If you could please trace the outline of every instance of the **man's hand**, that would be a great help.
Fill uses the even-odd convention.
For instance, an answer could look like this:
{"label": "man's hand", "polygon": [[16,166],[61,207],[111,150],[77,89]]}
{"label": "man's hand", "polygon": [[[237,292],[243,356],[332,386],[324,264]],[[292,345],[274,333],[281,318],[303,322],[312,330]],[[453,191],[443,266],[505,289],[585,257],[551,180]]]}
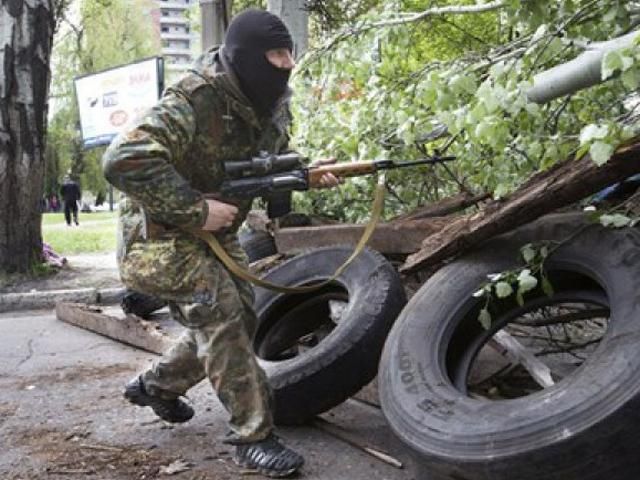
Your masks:
{"label": "man's hand", "polygon": [[205,199],[208,206],[208,215],[204,224],[202,230],[215,232],[227,227],[231,226],[238,212],[238,208],[236,206],[218,201],[213,199]]}
{"label": "man's hand", "polygon": [[[331,173],[325,173],[320,179],[319,183],[321,187],[326,188],[331,188],[336,186],[342,183],[340,179]],[[326,159],[320,159],[316,160],[309,164],[309,168],[319,167],[321,166],[335,164],[337,160],[334,158],[330,158]]]}

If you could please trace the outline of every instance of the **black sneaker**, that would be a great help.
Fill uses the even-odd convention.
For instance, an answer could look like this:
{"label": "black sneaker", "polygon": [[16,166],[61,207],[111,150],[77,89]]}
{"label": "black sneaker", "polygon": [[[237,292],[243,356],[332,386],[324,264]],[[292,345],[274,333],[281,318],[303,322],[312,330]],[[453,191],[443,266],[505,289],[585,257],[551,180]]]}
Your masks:
{"label": "black sneaker", "polygon": [[124,397],[130,402],[139,406],[147,406],[151,407],[155,414],[165,421],[172,423],[182,423],[191,419],[194,414],[193,408],[178,398],[168,400],[155,396],[149,395],[146,391],[140,377],[136,377],[125,386]]}
{"label": "black sneaker", "polygon": [[255,470],[264,475],[275,478],[281,478],[291,475],[301,468],[304,463],[303,457],[297,453],[281,444],[276,436],[272,434],[265,439],[260,441],[244,444],[237,445],[234,460],[239,466],[249,469]]}

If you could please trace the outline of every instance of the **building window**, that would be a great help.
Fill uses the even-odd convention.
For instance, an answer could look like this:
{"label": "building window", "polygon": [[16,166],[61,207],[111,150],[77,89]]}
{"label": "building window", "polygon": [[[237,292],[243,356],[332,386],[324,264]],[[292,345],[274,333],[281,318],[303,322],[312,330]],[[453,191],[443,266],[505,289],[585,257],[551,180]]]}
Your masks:
{"label": "building window", "polygon": [[169,28],[165,26],[162,26],[161,28],[161,32],[166,33],[170,32],[169,31]]}

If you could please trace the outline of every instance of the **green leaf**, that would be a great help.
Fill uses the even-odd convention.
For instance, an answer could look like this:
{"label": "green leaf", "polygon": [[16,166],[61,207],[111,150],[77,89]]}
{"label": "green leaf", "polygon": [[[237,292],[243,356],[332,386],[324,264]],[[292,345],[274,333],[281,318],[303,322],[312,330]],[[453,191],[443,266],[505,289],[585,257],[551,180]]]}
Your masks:
{"label": "green leaf", "polygon": [[531,244],[527,244],[521,248],[521,253],[524,260],[527,264],[529,264],[534,260],[536,253]]}
{"label": "green leaf", "polygon": [[587,143],[579,148],[576,153],[575,155],[575,159],[578,160],[582,158],[588,151],[589,153],[590,145]]}
{"label": "green leaf", "polygon": [[640,69],[636,68],[632,68],[624,72],[621,77],[623,83],[625,87],[631,90],[636,90],[640,85]]}
{"label": "green leaf", "polygon": [[490,121],[483,121],[478,123],[475,129],[475,135],[479,140],[483,141],[487,141],[492,137],[495,132],[495,128],[494,124]]}
{"label": "green leaf", "polygon": [[492,319],[490,314],[487,308],[485,306],[479,313],[478,320],[481,325],[485,330],[489,330],[491,326],[491,323]]}
{"label": "green leaf", "polygon": [[509,283],[502,281],[501,281],[497,283],[495,287],[498,298],[505,298],[509,296],[513,293],[513,289],[511,285]]}
{"label": "green leaf", "polygon": [[605,80],[609,78],[615,74],[617,70],[622,70],[624,63],[621,55],[618,51],[614,50],[607,53],[604,58],[601,69],[601,79]]}
{"label": "green leaf", "polygon": [[612,155],[615,150],[613,146],[609,144],[602,141],[596,141],[590,146],[589,152],[593,161],[599,166],[603,165],[610,159]]}
{"label": "green leaf", "polygon": [[520,273],[517,278],[519,286],[518,291],[523,294],[534,289],[538,283],[538,279],[531,275],[530,269],[523,269]]}
{"label": "green leaf", "polygon": [[625,227],[630,225],[632,221],[631,218],[621,214],[602,214],[599,219],[601,224],[606,227],[620,228]]}
{"label": "green leaf", "polygon": [[584,145],[593,140],[597,140],[605,138],[609,132],[609,128],[607,125],[603,125],[589,124],[582,129],[580,135],[580,144]]}

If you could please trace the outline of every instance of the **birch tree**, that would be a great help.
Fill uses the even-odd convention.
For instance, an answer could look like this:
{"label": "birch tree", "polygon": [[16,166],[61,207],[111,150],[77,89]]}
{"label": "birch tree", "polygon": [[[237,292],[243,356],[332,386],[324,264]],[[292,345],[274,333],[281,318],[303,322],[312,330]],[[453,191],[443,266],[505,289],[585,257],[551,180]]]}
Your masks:
{"label": "birch tree", "polygon": [[40,207],[43,187],[44,161],[46,130],[47,104],[50,80],[49,64],[57,15],[65,6],[63,1],[45,0],[0,0],[0,206],[0,273],[27,272],[33,265],[41,260],[41,218]]}

